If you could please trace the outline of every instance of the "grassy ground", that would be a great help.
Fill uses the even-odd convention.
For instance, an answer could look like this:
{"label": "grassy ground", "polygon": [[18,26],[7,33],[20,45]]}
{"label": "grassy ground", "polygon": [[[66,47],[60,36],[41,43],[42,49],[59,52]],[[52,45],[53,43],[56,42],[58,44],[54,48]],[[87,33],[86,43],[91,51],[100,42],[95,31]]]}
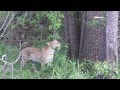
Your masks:
{"label": "grassy ground", "polygon": [[[38,63],[36,63],[37,69],[37,71],[33,71],[31,68],[31,62],[28,62],[28,63],[24,68],[22,71],[20,71],[19,62],[16,63],[14,67],[14,71],[13,76],[14,79],[85,79],[102,78],[106,79],[109,78],[120,78],[119,69],[120,68],[114,68],[114,69],[105,62],[102,63],[97,61],[95,62],[89,61],[91,60],[86,60],[82,61],[78,60],[78,61],[74,60],[69,60],[66,56],[64,51],[64,47],[63,50],[62,50],[55,54],[53,62],[51,64],[44,66],[41,70],[40,66],[42,66]],[[15,61],[15,60],[17,57],[19,51],[18,51],[17,47],[7,46],[3,44],[0,44],[0,57],[4,54],[6,54],[8,57],[10,62]],[[12,75],[10,71],[9,71],[6,73],[1,71],[0,74],[0,78],[3,79],[11,79],[11,75]],[[0,66],[4,65],[4,62],[3,64],[1,60],[0,62]],[[81,62],[77,62],[79,61],[80,61]]]}

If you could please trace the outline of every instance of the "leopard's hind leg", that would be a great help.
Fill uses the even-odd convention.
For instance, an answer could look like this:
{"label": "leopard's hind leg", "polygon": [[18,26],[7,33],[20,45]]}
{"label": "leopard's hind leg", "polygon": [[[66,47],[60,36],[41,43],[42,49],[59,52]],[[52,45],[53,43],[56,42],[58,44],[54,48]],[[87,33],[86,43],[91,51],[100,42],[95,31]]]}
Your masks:
{"label": "leopard's hind leg", "polygon": [[24,59],[20,61],[20,69],[21,71],[26,64],[27,60],[25,59]]}

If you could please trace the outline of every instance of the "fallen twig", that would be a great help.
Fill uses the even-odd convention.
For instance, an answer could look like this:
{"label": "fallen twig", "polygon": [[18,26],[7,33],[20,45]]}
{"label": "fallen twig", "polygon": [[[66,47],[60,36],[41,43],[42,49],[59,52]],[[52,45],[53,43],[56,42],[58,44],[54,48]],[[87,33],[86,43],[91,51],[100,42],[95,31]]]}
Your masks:
{"label": "fallen twig", "polygon": [[19,57],[13,62],[11,63],[4,59],[8,56],[7,55],[3,55],[2,58],[0,58],[1,61],[4,62],[4,65],[0,71],[4,70],[4,68],[8,65],[9,67],[10,65],[12,69],[11,74],[12,72],[12,80],[13,78],[13,74],[14,68],[14,64],[16,64],[16,62],[17,62]]}
{"label": "fallen twig", "polygon": [[2,30],[5,25],[6,22],[10,13],[10,11],[8,11],[8,13],[5,19],[3,24],[0,29],[0,32]]}

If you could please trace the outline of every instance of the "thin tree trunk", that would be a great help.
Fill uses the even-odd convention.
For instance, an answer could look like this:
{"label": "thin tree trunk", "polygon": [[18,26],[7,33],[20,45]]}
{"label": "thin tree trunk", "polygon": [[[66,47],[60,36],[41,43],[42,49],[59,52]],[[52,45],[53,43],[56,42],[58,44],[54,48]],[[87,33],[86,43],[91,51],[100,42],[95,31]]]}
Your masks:
{"label": "thin tree trunk", "polygon": [[84,53],[84,49],[83,51],[84,46],[84,42],[85,34],[86,28],[85,30],[86,25],[85,21],[86,23],[86,16],[87,18],[86,14],[87,15],[86,11],[84,11],[82,17],[82,21],[81,25],[82,23],[81,28],[80,33],[81,31],[80,35],[81,33],[80,37],[80,41],[79,54],[79,59],[83,59]]}
{"label": "thin tree trunk", "polygon": [[67,54],[69,58],[70,56],[70,52],[69,39],[69,31],[68,18],[68,11],[64,11],[64,33],[63,37],[64,41],[68,44],[68,49]]}
{"label": "thin tree trunk", "polygon": [[69,38],[69,33],[67,32],[69,32],[68,19],[68,15],[67,11],[64,11],[64,38],[65,42],[68,42]]}
{"label": "thin tree trunk", "polygon": [[120,11],[119,13],[119,18],[118,22],[119,20],[118,27],[118,58],[120,58]]}
{"label": "thin tree trunk", "polygon": [[106,57],[109,63],[113,65],[111,66],[115,66],[118,65],[118,16],[119,12],[117,11],[108,11],[107,14],[107,19],[106,34]]}
{"label": "thin tree trunk", "polygon": [[[70,46],[71,58],[78,58],[79,54],[79,40],[80,34],[79,30],[80,32],[79,27],[79,13],[77,12],[68,12],[69,16],[68,14],[68,20],[69,32]],[[72,14],[71,15],[71,13],[72,13]]]}

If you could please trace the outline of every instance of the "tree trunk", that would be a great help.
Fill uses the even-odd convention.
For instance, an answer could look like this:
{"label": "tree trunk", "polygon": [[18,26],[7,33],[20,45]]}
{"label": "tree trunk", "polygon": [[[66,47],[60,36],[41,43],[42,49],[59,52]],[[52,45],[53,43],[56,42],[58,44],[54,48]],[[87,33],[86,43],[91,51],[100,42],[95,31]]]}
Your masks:
{"label": "tree trunk", "polygon": [[64,33],[63,38],[66,44],[67,43],[68,44],[68,48],[67,55],[69,58],[71,56],[70,51],[69,38],[69,31],[68,18],[68,11],[64,11]]}
{"label": "tree trunk", "polygon": [[118,27],[118,58],[120,58],[120,11],[119,13],[119,18],[118,22],[119,20]]}
{"label": "tree trunk", "polygon": [[78,31],[80,31],[79,27],[80,29],[79,18],[79,12],[66,11],[65,13],[64,11],[64,22],[65,20],[64,25],[65,39],[68,43],[69,45],[69,51],[68,49],[69,53],[69,57],[72,58],[78,58],[79,54],[79,44],[80,32]]}
{"label": "tree trunk", "polygon": [[86,25],[85,21],[86,23],[86,16],[87,18],[86,14],[87,16],[87,11],[83,11],[82,18],[81,16],[82,20],[80,32],[81,32],[80,35],[81,33],[80,37],[80,41],[79,52],[79,59],[83,59],[84,55],[84,48],[83,50],[84,46],[84,41],[86,29],[85,30]]}
{"label": "tree trunk", "polygon": [[69,31],[68,20],[68,11],[64,11],[64,38],[65,42],[67,42],[68,44],[69,37],[68,33],[69,35]]}
{"label": "tree trunk", "polygon": [[106,57],[109,63],[113,65],[111,66],[114,66],[118,64],[118,16],[119,12],[117,11],[108,11],[107,14],[107,19],[106,34]]}
{"label": "tree trunk", "polygon": [[69,22],[68,20],[69,29],[69,33],[70,43],[71,57],[72,58],[78,58],[79,54],[79,41],[80,34],[79,30],[80,32],[79,27],[79,23],[78,19],[79,21],[79,16],[78,12],[74,12],[72,15],[71,12],[68,12],[69,16],[68,14],[68,18]]}
{"label": "tree trunk", "polygon": [[[81,41],[79,53],[80,53],[79,55],[80,59],[86,58],[87,59],[97,60],[102,61],[105,59],[105,32],[104,28],[105,30],[104,26],[105,27],[103,23],[104,23],[104,18],[103,11],[89,11],[85,14],[84,15],[82,23],[83,24],[82,26],[81,33],[82,35],[80,39],[82,39],[79,41]],[[84,19],[85,18],[87,19]]]}

